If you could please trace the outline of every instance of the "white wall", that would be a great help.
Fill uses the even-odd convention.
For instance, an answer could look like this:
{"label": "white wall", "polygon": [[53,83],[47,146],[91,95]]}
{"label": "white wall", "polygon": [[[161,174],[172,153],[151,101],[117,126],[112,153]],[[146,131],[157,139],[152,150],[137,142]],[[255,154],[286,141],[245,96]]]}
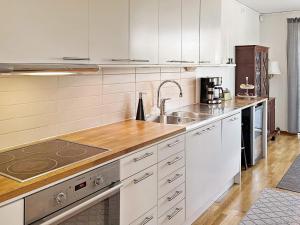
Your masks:
{"label": "white wall", "polygon": [[270,47],[270,60],[279,61],[281,71],[281,75],[273,77],[270,82],[270,96],[276,97],[276,126],[278,126],[283,130],[287,130],[287,118],[288,114],[287,107],[287,48],[286,50],[287,42],[287,18],[300,17],[300,11],[298,12],[266,14],[263,15],[263,22],[261,22],[261,43],[262,45]]}
{"label": "white wall", "polygon": [[234,46],[239,45],[255,45],[260,43],[260,26],[259,17],[261,15],[257,12],[249,8],[235,0],[223,0],[222,13],[222,41],[223,39],[222,46],[223,50],[222,51],[224,56],[226,60],[229,58],[235,58],[235,50]]}

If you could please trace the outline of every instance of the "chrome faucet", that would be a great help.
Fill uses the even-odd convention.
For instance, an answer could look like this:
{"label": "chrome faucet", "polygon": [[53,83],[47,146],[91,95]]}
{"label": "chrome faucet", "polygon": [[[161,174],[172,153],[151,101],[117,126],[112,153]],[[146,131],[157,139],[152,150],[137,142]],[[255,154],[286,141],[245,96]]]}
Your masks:
{"label": "chrome faucet", "polygon": [[157,97],[157,106],[160,110],[160,115],[163,116],[165,115],[165,104],[167,100],[170,100],[170,98],[165,98],[160,100],[160,91],[163,85],[167,83],[173,83],[177,85],[180,90],[180,92],[179,97],[183,97],[182,87],[181,87],[179,83],[173,80],[166,80],[162,82],[158,88]]}

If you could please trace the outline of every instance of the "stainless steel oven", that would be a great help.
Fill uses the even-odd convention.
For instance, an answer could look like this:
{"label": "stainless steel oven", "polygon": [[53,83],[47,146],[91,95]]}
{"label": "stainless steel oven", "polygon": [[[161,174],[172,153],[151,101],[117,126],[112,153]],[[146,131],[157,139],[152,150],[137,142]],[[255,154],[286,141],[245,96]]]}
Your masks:
{"label": "stainless steel oven", "polygon": [[121,187],[119,169],[119,161],[117,161],[112,163],[65,181],[49,188],[41,191],[25,198],[25,225],[120,225],[120,189]]}

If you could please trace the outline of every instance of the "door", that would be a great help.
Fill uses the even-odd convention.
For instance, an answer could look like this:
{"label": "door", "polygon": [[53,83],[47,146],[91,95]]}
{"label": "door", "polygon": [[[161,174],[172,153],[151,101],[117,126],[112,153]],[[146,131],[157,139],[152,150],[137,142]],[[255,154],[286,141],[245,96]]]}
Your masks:
{"label": "door", "polygon": [[183,63],[198,63],[199,61],[199,46],[200,42],[199,38],[200,32],[199,27],[200,29],[200,0],[185,0],[183,1],[182,2],[182,59]]}
{"label": "door", "polygon": [[76,0],[28,0],[24,1],[20,0],[1,0],[0,15],[1,18],[0,23],[1,30],[0,41],[0,62],[17,62],[22,63],[31,62],[64,62],[63,57],[68,61],[69,57],[78,59],[82,62],[89,57],[88,54],[88,1]]}
{"label": "door", "polygon": [[1,224],[14,225],[23,225],[24,223],[24,200],[22,199],[4,206],[0,207],[0,212]]}
{"label": "door", "polygon": [[214,197],[217,193],[220,187],[223,175],[220,169],[221,139],[221,121],[219,121],[198,129],[187,134],[186,145],[186,208],[187,218],[192,216],[196,212],[201,209],[205,209],[207,207],[214,201]]}
{"label": "door", "polygon": [[98,64],[129,64],[129,0],[90,0],[90,32],[89,37],[90,44],[89,49],[91,62]]}
{"label": "door", "polygon": [[223,179],[224,184],[225,184],[231,180],[235,175],[240,172],[241,162],[241,117],[240,113],[230,117],[222,120],[222,155],[221,153],[222,159],[222,167]]}
{"label": "door", "polygon": [[142,63],[143,64],[158,64],[158,10],[159,0],[131,0],[130,3],[130,55],[131,63],[136,64]]}
{"label": "door", "polygon": [[160,0],[159,5],[159,64],[172,64],[181,63],[181,0]]}

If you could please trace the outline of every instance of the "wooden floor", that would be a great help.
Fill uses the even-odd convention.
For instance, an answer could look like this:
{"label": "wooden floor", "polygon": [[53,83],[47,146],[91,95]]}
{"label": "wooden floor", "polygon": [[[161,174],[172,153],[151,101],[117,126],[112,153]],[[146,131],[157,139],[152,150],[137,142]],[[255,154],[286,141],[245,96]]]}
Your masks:
{"label": "wooden floor", "polygon": [[193,225],[235,225],[239,223],[264,188],[271,187],[276,187],[276,186],[295,159],[300,152],[300,140],[298,140],[297,136],[292,136],[282,135],[277,137],[276,141],[269,141],[269,155],[267,160],[264,159],[260,161],[258,165],[242,172],[242,183],[240,186],[234,185],[225,196],[225,197],[212,205]]}

